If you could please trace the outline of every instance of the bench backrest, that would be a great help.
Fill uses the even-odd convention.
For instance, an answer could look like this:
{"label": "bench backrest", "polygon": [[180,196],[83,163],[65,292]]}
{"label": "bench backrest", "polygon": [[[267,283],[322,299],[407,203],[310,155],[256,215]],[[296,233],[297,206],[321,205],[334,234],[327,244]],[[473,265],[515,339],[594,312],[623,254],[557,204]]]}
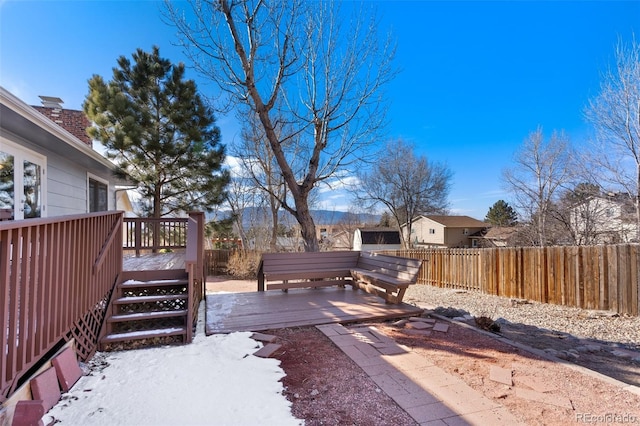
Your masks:
{"label": "bench backrest", "polygon": [[270,274],[282,272],[289,272],[293,270],[306,270],[304,269],[320,270],[324,269],[329,270],[344,269],[348,270],[356,266],[360,252],[356,251],[330,251],[326,252],[266,253],[262,254],[262,258],[260,266],[261,270],[264,274]]}
{"label": "bench backrest", "polygon": [[383,274],[416,283],[422,262],[420,259],[416,259],[365,252],[361,252],[358,260],[357,267],[375,272],[383,273]]}

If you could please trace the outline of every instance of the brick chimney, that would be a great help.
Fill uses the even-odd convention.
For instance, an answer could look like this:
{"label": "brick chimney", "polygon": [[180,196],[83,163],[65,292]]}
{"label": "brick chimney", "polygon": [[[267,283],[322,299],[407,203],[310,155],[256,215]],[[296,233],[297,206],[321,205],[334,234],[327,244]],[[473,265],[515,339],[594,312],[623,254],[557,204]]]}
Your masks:
{"label": "brick chimney", "polygon": [[64,102],[59,97],[39,96],[42,102],[43,106],[32,106],[38,111],[63,128],[92,148],[92,141],[86,133],[86,129],[92,125],[83,111],[63,109],[61,105]]}

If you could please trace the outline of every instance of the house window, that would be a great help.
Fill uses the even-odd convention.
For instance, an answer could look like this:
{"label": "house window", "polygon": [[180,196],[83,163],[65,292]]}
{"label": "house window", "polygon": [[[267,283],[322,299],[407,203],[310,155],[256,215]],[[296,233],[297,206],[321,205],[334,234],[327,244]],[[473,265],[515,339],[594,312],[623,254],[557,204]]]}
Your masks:
{"label": "house window", "polygon": [[46,157],[3,139],[0,153],[0,219],[12,219],[16,220],[45,217],[46,181],[45,177],[46,165]]}
{"label": "house window", "polygon": [[468,228],[464,228],[463,233],[465,235],[469,235],[469,230]]}
{"label": "house window", "polygon": [[435,230],[434,228],[430,228],[429,230],[429,234],[435,234]]}
{"label": "house window", "polygon": [[88,208],[89,212],[108,211],[108,185],[104,182],[97,179],[98,178],[88,177]]}
{"label": "house window", "polygon": [[477,248],[478,246],[478,240],[476,239],[472,239],[472,248]]}

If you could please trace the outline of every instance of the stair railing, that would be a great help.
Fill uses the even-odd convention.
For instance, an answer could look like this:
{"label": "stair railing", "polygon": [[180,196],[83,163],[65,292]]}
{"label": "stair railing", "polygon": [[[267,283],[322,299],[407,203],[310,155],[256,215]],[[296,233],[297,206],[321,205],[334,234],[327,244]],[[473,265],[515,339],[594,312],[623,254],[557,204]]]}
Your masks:
{"label": "stair railing", "polygon": [[122,251],[121,212],[104,212],[42,219],[32,219],[0,222],[0,319],[3,325],[0,334],[0,348],[5,351],[0,359],[0,402],[10,395],[21,383],[23,376],[51,350],[62,342],[75,338],[78,357],[83,360],[89,358],[97,348],[98,330],[104,317],[105,304],[122,270]]}

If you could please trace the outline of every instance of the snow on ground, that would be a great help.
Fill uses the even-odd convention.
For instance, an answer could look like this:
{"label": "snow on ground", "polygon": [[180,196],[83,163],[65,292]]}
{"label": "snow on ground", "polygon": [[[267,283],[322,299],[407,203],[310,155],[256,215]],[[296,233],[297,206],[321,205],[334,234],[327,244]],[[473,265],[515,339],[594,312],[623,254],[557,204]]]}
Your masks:
{"label": "snow on ground", "polygon": [[291,403],[284,398],[281,380],[285,375],[277,359],[264,359],[251,355],[263,345],[250,338],[251,333],[247,332],[208,336],[204,336],[204,302],[200,308],[197,333],[192,344],[117,352],[98,353],[95,359],[103,359],[108,365],[103,369],[93,369],[91,375],[84,375],[75,385],[43,419],[45,424],[55,421],[62,425],[251,425],[300,425],[304,422],[291,415]]}

